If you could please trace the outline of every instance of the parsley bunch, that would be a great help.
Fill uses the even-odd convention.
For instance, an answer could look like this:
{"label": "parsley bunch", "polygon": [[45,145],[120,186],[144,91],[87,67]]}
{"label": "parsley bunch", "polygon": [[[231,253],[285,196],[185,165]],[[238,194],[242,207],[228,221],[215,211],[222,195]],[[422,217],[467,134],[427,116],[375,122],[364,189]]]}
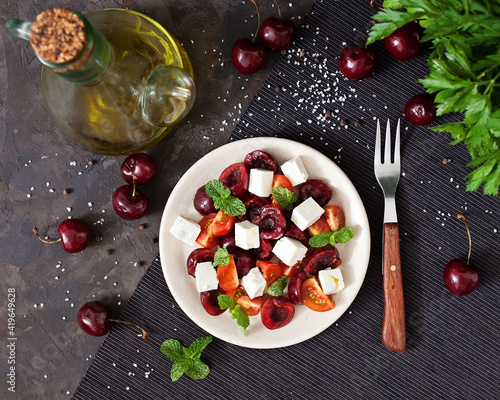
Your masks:
{"label": "parsley bunch", "polygon": [[436,93],[437,115],[458,112],[463,114],[463,121],[444,124],[432,128],[433,131],[451,133],[452,144],[464,143],[472,157],[468,166],[474,168],[467,176],[467,190],[474,191],[483,185],[483,193],[493,195],[498,195],[500,181],[500,3],[492,0],[385,0],[383,4],[384,10],[373,16],[377,23],[371,28],[367,44],[386,37],[394,31],[409,22],[417,20],[424,29],[423,42],[432,42],[432,51],[428,61],[430,73],[420,81],[430,94]]}

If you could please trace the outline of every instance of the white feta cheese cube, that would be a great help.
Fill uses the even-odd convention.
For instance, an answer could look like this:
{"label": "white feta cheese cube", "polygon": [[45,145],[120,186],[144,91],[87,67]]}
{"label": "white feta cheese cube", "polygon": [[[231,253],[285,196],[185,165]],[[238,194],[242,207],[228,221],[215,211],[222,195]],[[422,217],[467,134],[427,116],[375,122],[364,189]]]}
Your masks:
{"label": "white feta cheese cube", "polygon": [[250,170],[248,191],[258,196],[263,197],[267,197],[271,195],[272,191],[272,187],[274,175],[274,171],[264,170],[265,169],[252,168]]}
{"label": "white feta cheese cube", "polygon": [[170,230],[173,236],[182,241],[190,245],[193,245],[198,236],[201,231],[201,227],[196,223],[188,219],[178,216]]}
{"label": "white feta cheese cube", "polygon": [[302,260],[305,256],[307,252],[307,247],[302,244],[299,240],[285,236],[277,241],[272,251],[282,262],[289,266],[291,266]]}
{"label": "white feta cheese cube", "polygon": [[235,244],[239,247],[246,250],[260,247],[260,242],[259,227],[249,221],[246,220],[235,224]]}
{"label": "white feta cheese cube", "polygon": [[302,231],[306,229],[319,219],[323,214],[325,210],[311,197],[310,197],[293,209],[291,219],[297,226]]}
{"label": "white feta cheese cube", "polygon": [[337,293],[341,291],[345,286],[342,274],[340,268],[336,268],[332,269],[328,269],[320,270],[318,276],[320,284],[325,294],[329,295]]}
{"label": "white feta cheese cube", "polygon": [[211,262],[200,262],[202,263],[197,263],[195,271],[196,285],[198,292],[201,292],[210,290],[217,289],[218,285],[218,280],[216,270],[213,266]]}
{"label": "white feta cheese cube", "polygon": [[304,182],[308,179],[309,175],[306,169],[300,156],[297,156],[281,165],[281,169],[283,173],[291,182],[293,186],[299,185],[299,184]]}
{"label": "white feta cheese cube", "polygon": [[253,267],[248,273],[248,274],[243,277],[241,282],[245,289],[250,299],[263,295],[266,285],[266,281],[258,267]]}

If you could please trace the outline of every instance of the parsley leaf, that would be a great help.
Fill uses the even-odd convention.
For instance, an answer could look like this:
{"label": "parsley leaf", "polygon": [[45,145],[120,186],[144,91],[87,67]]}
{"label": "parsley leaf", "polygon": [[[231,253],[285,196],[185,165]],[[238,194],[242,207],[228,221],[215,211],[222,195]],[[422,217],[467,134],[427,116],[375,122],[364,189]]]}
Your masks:
{"label": "parsley leaf", "polygon": [[215,208],[217,209],[221,209],[229,215],[232,216],[237,216],[245,214],[246,208],[243,202],[238,198],[231,195],[231,191],[224,187],[223,183],[216,179],[212,179],[205,186],[205,190],[207,194],[213,199]]}
{"label": "parsley leaf", "polygon": [[500,97],[500,50],[497,45],[500,40],[500,9],[490,1],[485,2],[477,0],[458,2],[454,0],[384,0],[384,9],[372,16],[377,23],[372,26],[368,37],[367,44],[386,37],[400,27],[411,21],[418,21],[424,29],[423,42],[432,42],[432,51],[428,59],[429,73],[419,81],[430,94],[435,94],[435,102],[438,115],[458,112],[462,114],[462,121],[434,126],[431,130],[438,132],[448,132],[452,138],[451,145],[462,144],[466,146],[470,154],[471,160],[468,166],[474,169],[467,176],[467,190],[476,192],[482,185],[484,194],[498,195],[500,184]]}
{"label": "parsley leaf", "polygon": [[270,285],[267,291],[270,296],[281,296],[287,284],[287,277],[288,276],[284,275]]}
{"label": "parsley leaf", "polygon": [[184,347],[178,340],[172,339],[165,340],[161,346],[161,352],[174,361],[171,371],[171,381],[177,381],[184,373],[194,379],[203,379],[209,374],[210,370],[207,364],[200,360],[201,353],[212,340],[212,336],[204,336],[194,340],[188,348]]}
{"label": "parsley leaf", "polygon": [[230,256],[228,250],[224,248],[218,248],[214,255],[214,260],[212,264],[214,267],[221,266],[226,266],[229,264],[230,260]]}
{"label": "parsley leaf", "polygon": [[244,336],[247,336],[247,329],[250,323],[249,317],[247,313],[243,310],[239,304],[235,305],[233,298],[227,295],[221,294],[218,298],[219,305],[221,309],[228,309],[230,314],[232,318],[236,320],[237,324],[242,327],[244,332]]}
{"label": "parsley leaf", "polygon": [[290,211],[293,207],[298,198],[296,194],[288,189],[278,186],[277,186],[272,189],[272,195],[275,201],[286,211]]}
{"label": "parsley leaf", "polygon": [[345,243],[354,237],[354,230],[349,227],[344,227],[336,231],[329,231],[325,232],[315,235],[309,239],[309,245],[312,247],[322,247],[330,244],[334,246],[338,243]]}

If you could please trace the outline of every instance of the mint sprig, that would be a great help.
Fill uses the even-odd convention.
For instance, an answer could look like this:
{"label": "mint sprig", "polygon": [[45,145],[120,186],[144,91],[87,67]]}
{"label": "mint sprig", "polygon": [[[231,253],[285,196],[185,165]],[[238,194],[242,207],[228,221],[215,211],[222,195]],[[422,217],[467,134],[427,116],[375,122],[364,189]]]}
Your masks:
{"label": "mint sprig", "polygon": [[221,209],[227,214],[231,216],[237,216],[242,215],[246,213],[246,208],[243,202],[239,199],[231,195],[231,191],[227,188],[224,187],[223,183],[216,179],[212,179],[205,186],[206,193],[213,199],[214,203],[214,207],[217,209]]}
{"label": "mint sprig", "polygon": [[222,309],[228,309],[231,316],[231,318],[235,319],[238,325],[242,327],[244,332],[244,336],[247,336],[247,329],[250,323],[249,317],[247,313],[243,310],[239,304],[235,305],[233,298],[227,295],[222,294],[218,296],[219,307]]}
{"label": "mint sprig", "polygon": [[329,231],[325,232],[315,235],[309,239],[309,245],[313,247],[322,247],[330,244],[334,246],[338,243],[346,243],[354,237],[354,230],[349,227],[344,227],[339,230],[335,231]]}
{"label": "mint sprig", "polygon": [[215,267],[220,266],[224,266],[228,265],[230,260],[230,256],[228,250],[224,248],[218,248],[214,255],[214,260],[212,264]]}
{"label": "mint sprig", "polygon": [[288,276],[284,275],[276,281],[272,283],[269,287],[267,291],[270,296],[281,296],[287,284],[287,277]]}
{"label": "mint sprig", "polygon": [[277,186],[272,189],[272,195],[275,201],[280,205],[282,209],[286,211],[290,211],[293,207],[298,198],[296,194],[288,189],[280,186]]}
{"label": "mint sprig", "polygon": [[171,381],[177,381],[184,373],[192,378],[197,380],[205,378],[209,374],[210,370],[209,366],[200,360],[201,353],[212,340],[212,336],[203,336],[194,340],[189,347],[184,347],[178,340],[172,339],[165,340],[161,346],[161,352],[174,361],[171,371]]}

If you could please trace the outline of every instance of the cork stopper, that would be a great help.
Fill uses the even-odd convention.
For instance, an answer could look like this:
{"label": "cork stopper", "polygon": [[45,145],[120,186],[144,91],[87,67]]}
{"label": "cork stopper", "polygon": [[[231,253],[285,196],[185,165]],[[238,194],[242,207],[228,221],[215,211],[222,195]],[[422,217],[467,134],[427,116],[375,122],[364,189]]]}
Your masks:
{"label": "cork stopper", "polygon": [[76,14],[67,9],[54,9],[47,10],[37,15],[36,20],[32,23],[31,30],[30,42],[37,55],[43,59],[50,62],[59,64],[68,62],[74,60],[82,51],[86,40],[84,23]]}

